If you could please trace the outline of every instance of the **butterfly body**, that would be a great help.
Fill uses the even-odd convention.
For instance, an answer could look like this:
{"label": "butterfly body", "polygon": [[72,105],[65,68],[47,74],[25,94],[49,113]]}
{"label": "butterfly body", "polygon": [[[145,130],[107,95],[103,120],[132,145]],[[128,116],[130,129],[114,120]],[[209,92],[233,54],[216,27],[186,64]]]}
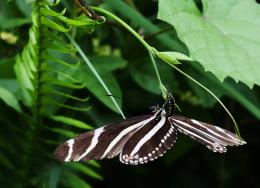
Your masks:
{"label": "butterfly body", "polygon": [[232,133],[219,127],[215,126],[195,120],[179,116],[173,114],[175,102],[173,96],[169,93],[166,102],[160,107],[155,107],[152,114],[133,117],[124,120],[117,123],[115,123],[84,133],[73,139],[68,140],[57,148],[54,153],[54,157],[58,160],[63,161],[84,161],[92,159],[97,159],[112,158],[119,155],[119,158],[122,163],[133,165],[142,164],[152,161],[164,155],[176,142],[178,133],[181,133],[189,136],[193,139],[204,145],[209,149],[215,152],[223,153],[226,152],[226,146],[236,146],[245,144],[245,142]]}

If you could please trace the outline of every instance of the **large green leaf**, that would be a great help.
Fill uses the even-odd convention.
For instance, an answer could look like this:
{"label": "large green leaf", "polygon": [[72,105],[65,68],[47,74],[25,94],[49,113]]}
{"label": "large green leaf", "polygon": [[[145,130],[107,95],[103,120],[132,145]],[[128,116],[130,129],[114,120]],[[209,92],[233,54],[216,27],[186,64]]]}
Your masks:
{"label": "large green leaf", "polygon": [[200,12],[193,0],[160,0],[158,18],[167,22],[175,28],[179,37],[187,46],[189,50],[191,58],[202,64],[206,71],[212,72],[218,79],[222,81],[229,76],[233,78],[236,82],[240,81],[251,87],[255,84],[260,85],[260,75],[258,71],[260,68],[259,56],[260,46],[259,44],[260,40],[260,18],[259,20],[260,9],[259,5],[253,0],[228,0],[230,1],[222,0],[215,1],[213,0],[202,0],[203,9],[203,13]]}
{"label": "large green leaf", "polygon": [[[259,119],[260,117],[260,111],[259,107],[260,105],[260,101],[259,101],[255,91],[250,90],[247,86],[242,83],[236,84],[233,80],[229,79],[227,79],[222,83],[218,80],[217,80],[215,76],[210,73],[207,73],[203,75],[203,71],[200,65],[199,67],[198,64],[192,63],[195,69],[192,69],[188,70],[189,75],[190,75],[201,83],[216,94],[219,98],[220,97],[224,95],[231,97],[235,100],[239,102],[243,106],[257,118]],[[217,102],[217,101],[204,90],[196,85],[192,81],[188,80],[188,82],[195,92],[199,97],[201,100],[202,104],[206,107],[213,107],[211,106]]]}
{"label": "large green leaf", "polygon": [[[137,9],[133,9],[128,3],[120,0],[107,0],[103,2],[109,6],[109,7],[118,12],[125,18],[129,19],[131,22],[135,27],[139,27],[143,29],[148,33],[155,33],[161,30],[162,28],[155,24],[146,17],[140,13]],[[166,33],[162,33],[159,35],[155,35],[155,39],[159,41],[165,45],[166,47],[170,47],[173,50],[177,50],[177,48],[179,52],[186,52],[186,50],[181,42],[175,38],[168,34],[170,33],[164,32]]]}

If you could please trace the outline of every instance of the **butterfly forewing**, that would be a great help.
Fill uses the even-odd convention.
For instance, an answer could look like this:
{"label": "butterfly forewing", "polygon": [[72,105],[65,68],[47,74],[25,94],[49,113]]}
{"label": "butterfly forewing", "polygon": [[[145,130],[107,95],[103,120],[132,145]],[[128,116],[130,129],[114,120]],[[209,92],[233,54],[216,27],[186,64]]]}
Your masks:
{"label": "butterfly forewing", "polygon": [[120,161],[126,164],[134,165],[148,163],[146,162],[152,161],[165,154],[167,150],[171,148],[176,141],[177,137],[177,132],[174,127],[173,127],[165,116],[161,116],[161,119],[155,119],[148,124],[148,125],[143,127],[134,133],[134,134],[127,142],[123,148],[123,150],[120,156]]}
{"label": "butterfly forewing", "polygon": [[126,142],[134,132],[148,122],[154,119],[156,117],[152,115],[142,115],[144,116],[139,116],[127,119],[117,123],[112,124],[81,134],[77,137],[69,140],[64,143],[57,148],[54,153],[54,158],[61,161],[75,161],[95,159],[111,158],[119,154],[119,153]]}
{"label": "butterfly forewing", "polygon": [[207,148],[215,152],[223,153],[226,152],[226,146],[236,146],[241,145],[246,143],[244,141],[239,139],[235,134],[231,132],[216,126],[215,126],[195,120],[187,118],[180,116],[174,115],[170,117],[169,116],[169,120],[172,124],[178,128],[178,131],[189,136],[195,140],[207,146]]}

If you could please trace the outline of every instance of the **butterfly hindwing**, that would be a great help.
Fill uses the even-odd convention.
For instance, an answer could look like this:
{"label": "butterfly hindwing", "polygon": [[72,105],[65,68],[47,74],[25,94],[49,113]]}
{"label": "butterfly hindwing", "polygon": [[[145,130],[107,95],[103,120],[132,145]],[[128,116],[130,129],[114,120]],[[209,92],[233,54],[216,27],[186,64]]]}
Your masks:
{"label": "butterfly hindwing", "polygon": [[61,161],[75,161],[95,159],[111,158],[119,154],[123,146],[136,129],[154,118],[152,115],[142,115],[144,116],[139,116],[127,119],[117,123],[115,123],[81,134],[77,137],[69,140],[64,143],[57,148],[54,153],[54,158]]}
{"label": "butterfly hindwing", "polygon": [[174,115],[170,117],[169,118],[170,122],[179,129],[178,130],[178,131],[184,134],[189,136],[200,143],[207,146],[207,148],[215,152],[223,153],[227,151],[226,146],[236,146],[241,145],[246,143],[242,140],[241,140],[233,133],[217,126],[214,126],[203,122],[199,122],[199,121],[187,118],[180,116]]}
{"label": "butterfly hindwing", "polygon": [[177,132],[164,115],[159,119],[155,119],[148,124],[137,131],[133,135],[126,143],[123,148],[122,153],[120,153],[120,161],[123,163],[132,165],[143,164],[152,161],[165,154],[168,149],[170,149],[172,145],[176,142],[177,136]]}

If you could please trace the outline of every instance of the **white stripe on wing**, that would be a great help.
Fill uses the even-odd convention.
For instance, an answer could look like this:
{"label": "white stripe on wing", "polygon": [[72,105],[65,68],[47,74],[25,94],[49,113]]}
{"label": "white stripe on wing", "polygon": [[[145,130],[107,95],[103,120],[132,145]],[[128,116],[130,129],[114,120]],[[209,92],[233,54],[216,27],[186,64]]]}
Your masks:
{"label": "white stripe on wing", "polygon": [[209,144],[206,145],[208,149],[212,150],[214,152],[225,153],[227,151],[226,147],[216,142],[210,142],[209,140],[205,140],[205,139],[197,135],[190,131],[185,129],[182,127],[177,127],[180,129],[185,133],[189,135],[193,138],[195,138],[199,140],[204,141],[204,142]]}
{"label": "white stripe on wing", "polygon": [[99,128],[94,131],[94,135],[91,141],[91,143],[89,147],[87,148],[86,149],[86,150],[82,155],[75,159],[75,161],[78,161],[85,157],[88,153],[92,151],[98,143],[98,139],[101,134],[104,130],[104,127],[101,127]]}
{"label": "white stripe on wing", "polygon": [[73,149],[74,139],[71,139],[67,141],[67,144],[69,148],[68,154],[64,161],[69,161],[72,155]]}
{"label": "white stripe on wing", "polygon": [[101,158],[101,159],[105,157],[106,157],[106,156],[109,152],[122,138],[124,136],[135,129],[139,129],[147,124],[151,121],[156,118],[156,115],[153,116],[148,119],[144,120],[129,127],[128,127],[120,132],[116,138],[110,143],[108,147],[105,151]]}
{"label": "white stripe on wing", "polygon": [[139,150],[150,138],[156,134],[161,127],[165,124],[166,118],[163,114],[161,117],[161,120],[156,124],[158,125],[155,125],[153,129],[148,132],[137,144],[131,153],[130,156],[134,156]]}
{"label": "white stripe on wing", "polygon": [[[191,129],[196,130],[193,132],[193,136],[196,137],[200,137],[200,136],[194,133],[194,132],[198,132],[211,139],[225,146],[228,144],[219,139],[205,132],[206,131],[200,131],[202,130],[198,129],[191,125],[185,122],[175,119],[172,118],[172,120],[186,127],[189,127]],[[188,129],[187,131],[186,129],[182,127],[177,124],[175,125],[179,128],[182,128],[186,130],[187,133]],[[204,138],[203,140],[205,140]]]}
{"label": "white stripe on wing", "polygon": [[239,140],[235,137],[234,136],[229,134],[222,129],[222,128],[216,126],[210,125],[218,131],[224,134],[228,137],[232,139],[229,139],[225,137],[217,132],[213,130],[212,130],[206,126],[205,126],[198,121],[193,119],[190,120],[195,124],[200,126],[206,129],[207,129],[207,131],[221,138],[230,142],[233,142],[235,144],[240,144]]}

